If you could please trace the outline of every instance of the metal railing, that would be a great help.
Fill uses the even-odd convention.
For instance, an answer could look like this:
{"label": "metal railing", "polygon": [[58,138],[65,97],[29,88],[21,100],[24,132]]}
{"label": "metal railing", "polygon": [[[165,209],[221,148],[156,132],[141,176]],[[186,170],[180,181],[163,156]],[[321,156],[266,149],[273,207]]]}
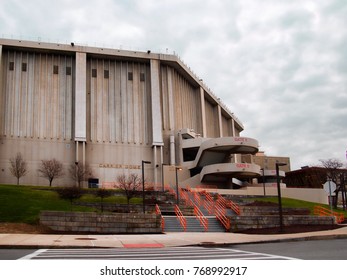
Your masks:
{"label": "metal railing", "polygon": [[156,214],[161,216],[161,227],[163,232],[164,232],[165,226],[165,220],[162,215],[160,208],[158,204],[156,204],[155,209]]}
{"label": "metal railing", "polygon": [[211,214],[215,213],[215,203],[211,196],[207,193],[204,193],[205,197],[203,201],[205,209],[207,210],[209,214]]}
{"label": "metal railing", "polygon": [[336,222],[338,223],[342,223],[344,220],[345,219],[343,214],[338,212],[332,211],[321,206],[315,206],[314,209],[314,214],[320,216],[334,216],[336,218]]}
{"label": "metal railing", "polygon": [[237,204],[230,200],[225,199],[224,197],[219,194],[218,193],[218,197],[217,200],[221,202],[223,206],[232,210],[238,215],[240,215],[240,208]]}
{"label": "metal railing", "polygon": [[190,198],[189,197],[187,191],[185,191],[181,189],[179,190],[181,199],[183,199],[183,200],[187,206],[194,206],[194,204]]}
{"label": "metal railing", "polygon": [[221,205],[216,204],[215,211],[216,218],[217,218],[227,231],[229,231],[231,227],[231,225],[230,220],[226,217],[225,212],[225,208],[223,212],[223,208],[219,206]]}
{"label": "metal railing", "polygon": [[185,217],[183,215],[181,211],[178,206],[179,205],[175,205],[175,213],[184,231],[186,231],[187,226],[187,222]]}
{"label": "metal railing", "polygon": [[197,206],[195,204],[194,209],[194,213],[197,219],[198,219],[200,223],[203,227],[205,231],[208,231],[208,220]]}

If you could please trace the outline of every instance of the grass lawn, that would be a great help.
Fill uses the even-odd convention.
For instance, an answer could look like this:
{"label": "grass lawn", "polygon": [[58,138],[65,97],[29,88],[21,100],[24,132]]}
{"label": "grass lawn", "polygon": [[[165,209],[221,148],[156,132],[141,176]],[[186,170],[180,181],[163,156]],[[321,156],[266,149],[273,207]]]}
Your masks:
{"label": "grass lawn", "polygon": [[[330,210],[330,206],[329,205],[321,204],[299,200],[287,198],[282,197],[281,199],[283,208],[307,208],[310,210],[311,214],[313,214],[313,210],[316,205],[322,206],[327,209]],[[254,200],[268,202],[278,203],[278,198],[276,197],[259,197],[255,198],[250,198],[250,200]],[[339,212],[344,214],[345,217],[347,217],[347,212],[339,209],[333,209],[333,211]]]}
{"label": "grass lawn", "polygon": [[0,185],[0,222],[20,222],[34,224],[38,222],[40,210],[48,210],[69,211],[73,210],[78,211],[92,211],[95,209],[84,207],[71,205],[69,201],[60,199],[57,193],[53,190],[48,190],[44,188],[28,186]]}

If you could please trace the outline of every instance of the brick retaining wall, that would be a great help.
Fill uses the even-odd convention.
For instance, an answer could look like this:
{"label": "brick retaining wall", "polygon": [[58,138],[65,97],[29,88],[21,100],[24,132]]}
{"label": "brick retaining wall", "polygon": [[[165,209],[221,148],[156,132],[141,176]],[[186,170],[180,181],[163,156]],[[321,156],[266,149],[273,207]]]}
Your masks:
{"label": "brick retaining wall", "polygon": [[101,233],[105,234],[126,233],[161,233],[161,219],[159,215],[153,214],[131,213],[109,213],[105,214],[101,213],[81,212],[71,212],[49,211],[42,211],[40,214],[40,223],[50,228],[55,231],[62,232],[87,233]]}

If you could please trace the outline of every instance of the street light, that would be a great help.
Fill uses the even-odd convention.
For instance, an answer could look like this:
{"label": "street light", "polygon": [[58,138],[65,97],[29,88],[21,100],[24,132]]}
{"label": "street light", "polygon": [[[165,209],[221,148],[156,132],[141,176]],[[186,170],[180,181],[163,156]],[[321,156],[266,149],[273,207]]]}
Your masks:
{"label": "street light", "polygon": [[279,210],[280,228],[280,232],[283,232],[283,218],[282,207],[281,196],[280,183],[279,170],[279,166],[283,166],[288,165],[285,163],[276,163],[276,173],[277,181],[278,199]]}
{"label": "street light", "polygon": [[143,213],[145,213],[145,188],[144,184],[145,186],[144,181],[144,164],[151,164],[151,162],[150,161],[146,161],[142,160],[142,180],[143,196]]}
{"label": "street light", "polygon": [[266,196],[265,183],[265,169],[263,168],[261,168],[262,172],[262,176],[263,186],[263,190],[264,196]]}
{"label": "street light", "polygon": [[176,183],[176,187],[177,201],[177,205],[179,205],[179,197],[178,182],[178,172],[176,171],[181,170],[183,169],[180,167],[175,167]]}

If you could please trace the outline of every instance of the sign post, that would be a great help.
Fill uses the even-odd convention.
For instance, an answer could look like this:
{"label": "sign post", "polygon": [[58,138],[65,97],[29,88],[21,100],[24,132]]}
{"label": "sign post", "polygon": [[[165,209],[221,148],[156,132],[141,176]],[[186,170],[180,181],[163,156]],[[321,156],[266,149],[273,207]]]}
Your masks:
{"label": "sign post", "polygon": [[335,192],[336,188],[336,184],[332,181],[331,180],[329,177],[328,180],[324,183],[323,187],[325,191],[325,192],[329,194],[329,201],[331,212],[331,213],[333,212],[332,205],[332,196],[333,194],[331,193]]}

